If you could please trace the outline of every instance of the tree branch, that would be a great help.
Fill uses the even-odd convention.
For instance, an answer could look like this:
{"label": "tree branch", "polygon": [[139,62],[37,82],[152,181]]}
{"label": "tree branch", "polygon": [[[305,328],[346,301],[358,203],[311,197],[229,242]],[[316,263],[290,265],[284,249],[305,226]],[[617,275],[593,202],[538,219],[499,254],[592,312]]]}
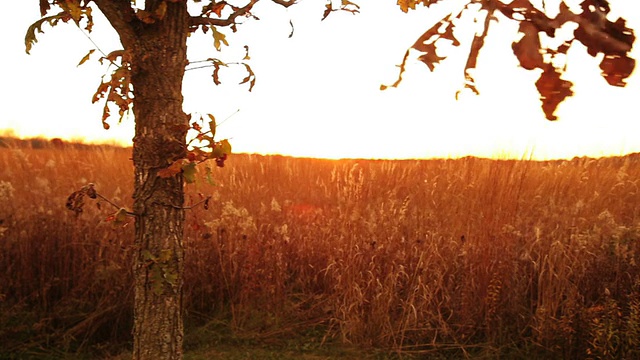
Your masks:
{"label": "tree branch", "polygon": [[240,8],[233,7],[234,11],[227,18],[223,19],[216,19],[203,16],[194,16],[190,18],[189,27],[193,30],[202,25],[219,26],[227,26],[234,25],[237,17],[249,14],[252,8],[259,0],[250,0],[246,5]]}
{"label": "tree branch", "polygon": [[296,0],[288,0],[290,1],[284,0],[272,0],[273,2],[286,8],[287,8],[295,4],[296,2]]}
{"label": "tree branch", "polygon": [[128,0],[93,0],[97,7],[102,12],[118,34],[125,49],[129,49],[133,46],[135,39],[135,31],[132,25],[134,21],[137,21],[134,10],[131,6],[131,2]]}
{"label": "tree branch", "polygon": [[[464,73],[465,79],[466,81],[464,87],[469,89],[477,95],[479,95],[473,76],[468,71],[472,69],[476,69],[478,56],[485,42],[486,37],[487,37],[492,17],[495,10],[491,4],[486,8],[487,12],[483,25],[483,32],[479,35],[475,35],[471,45],[470,52],[465,66]],[[457,98],[459,92],[456,95]]]}
{"label": "tree branch", "polygon": [[[578,24],[578,31],[583,33],[585,37],[576,36],[590,51],[610,53],[621,55],[628,53],[631,49],[635,38],[632,34],[625,34],[624,21],[613,23],[606,19],[607,13],[603,13],[600,9],[596,9],[592,12],[583,7],[583,13],[577,15],[571,11],[562,3],[559,14],[556,18],[551,19],[533,7],[529,1],[515,1],[509,4],[505,4],[499,1],[495,1],[498,10],[510,19],[515,20],[514,13],[519,13],[524,16],[526,21],[530,21],[536,26],[538,30],[543,31],[550,36],[554,36],[556,30],[560,28],[564,23],[571,21]],[[519,10],[515,10],[522,7],[525,11]],[[597,48],[597,51],[591,48]]]}

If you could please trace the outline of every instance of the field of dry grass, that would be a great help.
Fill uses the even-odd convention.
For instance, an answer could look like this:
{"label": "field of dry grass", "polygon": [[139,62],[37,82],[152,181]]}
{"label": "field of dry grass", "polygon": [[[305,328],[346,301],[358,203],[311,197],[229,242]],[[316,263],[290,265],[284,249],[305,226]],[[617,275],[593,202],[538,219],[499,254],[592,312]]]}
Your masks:
{"label": "field of dry grass", "polygon": [[[267,342],[305,333],[312,343],[334,342],[379,349],[406,356],[457,358],[640,358],[640,156],[548,162],[477,159],[402,161],[296,159],[276,156],[233,155],[224,168],[214,170],[214,186],[203,180],[188,186],[188,206],[211,194],[214,200],[207,211],[199,206],[187,213],[185,295],[187,326],[186,346],[201,346],[216,336],[217,328],[232,333],[235,338]],[[64,208],[67,196],[90,181],[101,195],[130,208],[133,176],[129,150],[110,147],[81,148],[45,146],[39,149],[0,147],[0,339],[7,354],[49,349],[65,352],[88,351],[103,355],[120,351],[130,337],[132,309],[131,270],[133,223],[116,224],[105,219],[115,210],[106,203],[89,202],[79,217]]]}

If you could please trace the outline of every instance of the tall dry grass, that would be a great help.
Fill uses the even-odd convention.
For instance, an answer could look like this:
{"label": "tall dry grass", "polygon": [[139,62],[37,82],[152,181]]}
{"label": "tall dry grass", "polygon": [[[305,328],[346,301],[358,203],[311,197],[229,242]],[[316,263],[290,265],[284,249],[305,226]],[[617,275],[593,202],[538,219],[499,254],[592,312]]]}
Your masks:
{"label": "tall dry grass", "polygon": [[[640,356],[640,194],[638,190],[640,156],[548,162],[474,159],[413,161],[327,160],[237,155],[230,158],[225,168],[214,170],[215,186],[203,181],[188,186],[188,206],[211,194],[214,201],[208,211],[199,206],[189,211],[186,231],[185,298],[187,320],[193,327],[221,321],[239,336],[266,337],[323,328],[324,336],[365,347],[376,347],[408,354],[445,354],[452,357],[536,356],[543,358],[634,358]],[[0,149],[0,306],[2,311],[0,335],[12,349],[33,345],[77,347],[90,344],[107,350],[109,344],[129,338],[131,322],[131,261],[132,223],[117,225],[104,220],[114,209],[89,203],[78,217],[64,208],[67,195],[91,181],[102,195],[128,207],[130,203],[132,168],[127,150],[105,147],[92,149]]]}

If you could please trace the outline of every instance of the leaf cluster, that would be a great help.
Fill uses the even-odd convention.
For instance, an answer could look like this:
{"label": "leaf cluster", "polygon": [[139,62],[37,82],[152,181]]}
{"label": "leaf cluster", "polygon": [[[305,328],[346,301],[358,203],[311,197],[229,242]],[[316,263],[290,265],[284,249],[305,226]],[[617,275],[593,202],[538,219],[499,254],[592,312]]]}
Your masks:
{"label": "leaf cluster", "polygon": [[[119,121],[121,122],[126,114],[130,111],[134,100],[134,91],[131,81],[131,68],[129,52],[124,50],[116,50],[100,58],[99,61],[102,65],[106,60],[109,66],[114,68],[110,73],[108,68],[91,101],[95,103],[106,97],[106,101],[104,105],[102,119],[103,126],[106,130],[110,128],[107,120],[110,116],[109,104],[114,104],[118,107]],[[79,65],[85,62],[96,49],[92,49],[81,61]]]}
{"label": "leaf cluster", "polygon": [[[438,55],[437,50],[441,40],[448,40],[455,46],[460,46],[461,42],[455,32],[456,20],[460,20],[464,12],[473,12],[473,21],[481,25],[481,30],[474,33],[464,71],[464,87],[479,95],[471,70],[476,68],[477,60],[492,22],[499,22],[499,15],[508,20],[517,22],[519,39],[512,43],[512,49],[521,66],[527,70],[541,70],[536,84],[540,97],[543,112],[548,120],[557,120],[555,112],[560,103],[573,94],[571,82],[561,78],[567,67],[567,52],[576,40],[586,47],[589,54],[594,57],[602,54],[602,59],[600,63],[601,75],[610,85],[624,87],[627,79],[635,67],[635,61],[629,54],[635,40],[633,29],[627,28],[625,19],[619,18],[614,21],[609,20],[610,6],[607,0],[583,0],[580,6],[581,13],[574,13],[564,1],[560,2],[558,15],[550,18],[544,1],[540,9],[530,0],[515,0],[507,4],[497,0],[470,1],[462,10],[453,10],[421,35],[407,51],[400,66],[400,72],[397,80],[390,86],[397,87],[401,81],[411,50],[419,51],[418,59],[432,71],[446,56]],[[575,23],[577,27],[572,36],[556,47],[544,45],[541,39],[558,37],[557,31],[567,23]],[[399,0],[398,4],[403,12],[415,9],[418,4],[428,6],[438,3],[438,0]],[[388,85],[382,85],[381,90],[387,89]],[[481,6],[478,11],[476,3]]]}
{"label": "leaf cluster", "polygon": [[353,14],[359,13],[360,6],[348,0],[342,0],[340,5],[338,8],[334,8],[332,2],[330,1],[325,5],[325,9],[323,13],[322,20],[325,20],[332,12],[339,11],[344,11],[349,12]]}
{"label": "leaf cluster", "polygon": [[[191,123],[190,129],[196,134],[187,144],[187,151],[185,157],[170,162],[169,166],[158,171],[158,176],[165,178],[174,176],[181,173],[187,183],[191,183],[195,182],[198,171],[197,165],[212,159],[218,167],[224,167],[225,162],[232,151],[231,145],[228,139],[224,139],[219,141],[215,140],[215,136],[217,124],[215,118],[212,114],[207,114],[208,121],[205,126],[205,120],[201,115],[198,120]],[[209,183],[213,183],[211,166],[205,165],[205,178]]]}
{"label": "leaf cluster", "polygon": [[[125,49],[113,51],[107,54],[97,46],[89,51],[80,61],[78,65],[83,65],[97,49],[102,55],[99,60],[102,65],[107,60],[108,66],[92,99],[94,103],[105,99],[102,121],[105,130],[110,127],[106,120],[111,116],[110,104],[114,104],[118,110],[120,122],[133,106],[135,90],[131,83],[131,52],[136,43],[135,38],[140,35],[139,30],[164,20],[170,5],[179,0],[164,0],[145,3],[145,8],[136,8],[136,1],[74,0],[39,0],[41,18],[28,28],[25,38],[26,51],[28,54],[37,41],[36,34],[45,32],[41,29],[46,22],[53,27],[61,21],[66,23],[72,20],[80,28],[89,33],[93,27],[92,6],[97,6],[104,14],[120,36]],[[213,0],[205,1],[199,14],[195,15],[188,14],[189,34],[201,29],[204,34],[211,32],[213,39],[213,47],[220,52],[223,46],[229,46],[226,34],[220,29],[227,26],[235,33],[240,19],[247,18],[259,20],[251,11],[258,0],[249,0],[241,6],[224,1]],[[228,62],[215,58],[188,62],[186,71],[207,67],[213,67],[212,77],[214,84],[221,85],[219,71],[232,65],[245,67],[246,75],[239,84],[249,83],[249,92],[255,87],[256,76],[248,62],[250,58],[248,45],[244,45],[245,55],[240,62]],[[323,20],[333,11],[346,11],[354,14],[359,11],[359,6],[348,0],[342,0],[339,8],[334,8],[331,1],[327,2]],[[275,4],[285,7],[295,4],[296,0],[270,0]],[[61,10],[57,14],[46,16],[54,8]],[[194,0],[194,3],[200,3],[202,0]]]}
{"label": "leaf cluster", "polygon": [[175,289],[178,277],[178,273],[174,266],[172,266],[172,259],[175,255],[173,250],[169,249],[164,249],[160,251],[158,255],[151,254],[151,251],[145,249],[141,252],[145,262],[145,265],[150,272],[151,284],[152,291],[158,296],[162,295],[167,287],[175,291]]}
{"label": "leaf cluster", "polygon": [[415,10],[417,5],[422,5],[426,7],[430,6],[430,5],[438,3],[441,0],[398,0],[397,3],[403,12],[407,12],[410,10]]}
{"label": "leaf cluster", "polygon": [[[73,211],[76,217],[80,215],[84,211],[85,197],[88,197],[94,200],[98,198],[105,201],[110,205],[118,210],[105,218],[105,221],[112,222],[117,225],[124,224],[126,225],[126,221],[129,216],[135,215],[124,207],[120,207],[116,204],[97,192],[93,183],[89,183],[78,190],[70,194],[67,199],[66,206],[68,210]],[[100,209],[101,209],[100,201],[95,205]]]}
{"label": "leaf cluster", "polygon": [[44,33],[42,26],[47,22],[51,27],[55,26],[61,21],[65,24],[71,20],[79,27],[82,19],[87,20],[83,28],[90,33],[94,24],[92,14],[92,8],[88,6],[89,0],[56,0],[51,3],[62,10],[56,14],[48,16],[45,15],[51,10],[51,5],[48,0],[40,0],[39,3],[41,18],[30,26],[27,31],[25,37],[25,49],[27,54],[29,54],[34,44],[37,43],[36,33]]}
{"label": "leaf cluster", "polygon": [[[202,60],[190,62],[187,66],[187,71],[213,67],[212,78],[215,85],[221,85],[222,83],[220,79],[220,70],[223,68],[228,68],[232,66],[240,66],[244,68],[246,72],[246,76],[238,83],[240,85],[248,83],[249,85],[248,91],[251,91],[255,85],[256,79],[255,73],[248,62],[251,58],[249,55],[249,47],[245,44],[245,54],[242,60],[238,62],[225,62],[218,58],[207,58],[206,60]],[[225,39],[225,46],[227,44]]]}

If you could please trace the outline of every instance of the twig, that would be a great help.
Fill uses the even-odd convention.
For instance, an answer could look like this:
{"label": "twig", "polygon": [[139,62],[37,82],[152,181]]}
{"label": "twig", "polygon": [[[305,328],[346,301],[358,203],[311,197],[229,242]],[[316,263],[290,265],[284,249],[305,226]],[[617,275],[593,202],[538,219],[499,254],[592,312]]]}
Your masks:
{"label": "twig", "polygon": [[117,209],[118,209],[122,208],[116,204],[100,194],[96,192],[96,196],[105,201],[109,204]]}
{"label": "twig", "polygon": [[234,25],[236,17],[247,15],[251,15],[250,12],[254,4],[258,2],[258,0],[251,0],[243,7],[238,8],[233,6],[234,12],[229,15],[227,19],[215,19],[201,16],[195,17],[191,17],[189,24],[190,28],[195,29],[202,25],[217,26],[227,26]]}

